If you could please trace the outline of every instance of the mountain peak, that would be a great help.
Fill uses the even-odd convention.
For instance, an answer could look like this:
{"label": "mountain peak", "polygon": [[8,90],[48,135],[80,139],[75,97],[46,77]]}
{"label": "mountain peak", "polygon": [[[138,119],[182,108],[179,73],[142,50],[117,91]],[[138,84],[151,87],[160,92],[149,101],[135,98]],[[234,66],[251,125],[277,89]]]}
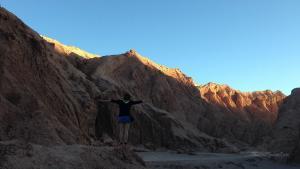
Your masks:
{"label": "mountain peak", "polygon": [[135,49],[131,49],[125,53],[125,55],[130,56],[141,57],[141,56]]}
{"label": "mountain peak", "polygon": [[192,78],[187,76],[178,68],[170,68],[166,66],[159,64],[140,54],[134,49],[130,49],[129,51],[125,53],[125,56],[131,57],[135,57],[136,58],[143,64],[153,69],[155,69],[162,72],[162,73],[166,75],[174,78],[179,80],[179,79],[183,80],[193,84],[195,86],[196,86],[195,83]]}

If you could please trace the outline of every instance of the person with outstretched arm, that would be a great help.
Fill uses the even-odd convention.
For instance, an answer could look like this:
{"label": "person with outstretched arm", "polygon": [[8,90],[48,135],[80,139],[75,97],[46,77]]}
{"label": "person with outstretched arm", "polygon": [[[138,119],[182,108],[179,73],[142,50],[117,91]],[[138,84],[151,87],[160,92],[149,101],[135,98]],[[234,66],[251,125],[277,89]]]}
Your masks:
{"label": "person with outstretched arm", "polygon": [[143,101],[133,101],[132,102],[131,97],[129,94],[125,94],[123,97],[123,99],[115,100],[105,100],[97,99],[100,97],[96,97],[97,101],[104,102],[111,102],[117,104],[118,104],[119,108],[118,122],[119,124],[119,141],[121,145],[127,145],[128,140],[128,136],[130,125],[134,120],[133,116],[131,115],[130,110],[133,105],[143,103]]}

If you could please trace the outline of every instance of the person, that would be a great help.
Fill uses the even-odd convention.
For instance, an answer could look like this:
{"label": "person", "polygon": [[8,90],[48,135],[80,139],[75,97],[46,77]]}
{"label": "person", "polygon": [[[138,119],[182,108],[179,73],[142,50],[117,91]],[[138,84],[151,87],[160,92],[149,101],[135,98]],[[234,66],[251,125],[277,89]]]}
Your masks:
{"label": "person", "polygon": [[130,110],[132,106],[138,104],[143,103],[143,101],[132,101],[131,99],[131,95],[129,94],[125,94],[123,97],[123,99],[115,100],[104,100],[98,99],[99,97],[100,96],[96,97],[97,100],[101,102],[111,102],[117,104],[118,104],[119,108],[118,122],[119,124],[119,143],[122,145],[127,145],[128,141],[128,137],[129,133],[130,125],[134,120],[133,116],[131,115]]}

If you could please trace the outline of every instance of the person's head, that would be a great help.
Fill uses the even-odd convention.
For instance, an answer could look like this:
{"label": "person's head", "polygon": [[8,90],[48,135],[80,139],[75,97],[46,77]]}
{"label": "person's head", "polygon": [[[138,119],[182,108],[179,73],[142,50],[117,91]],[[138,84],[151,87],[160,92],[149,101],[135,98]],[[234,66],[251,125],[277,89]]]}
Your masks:
{"label": "person's head", "polygon": [[123,97],[124,100],[130,100],[131,98],[130,94],[126,93]]}

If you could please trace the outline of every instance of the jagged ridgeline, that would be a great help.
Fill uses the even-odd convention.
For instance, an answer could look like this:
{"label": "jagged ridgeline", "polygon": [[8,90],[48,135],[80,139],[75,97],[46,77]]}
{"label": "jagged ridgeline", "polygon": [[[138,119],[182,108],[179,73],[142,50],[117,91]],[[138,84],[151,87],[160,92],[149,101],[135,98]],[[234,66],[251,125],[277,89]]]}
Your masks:
{"label": "jagged ridgeline", "polygon": [[[58,50],[56,41],[47,41],[12,14],[1,8],[1,23],[0,27],[1,45],[1,100],[0,104],[1,112],[1,140],[9,140],[16,139],[43,145],[80,144],[91,144],[95,140],[107,135],[115,139],[117,129],[116,122],[117,108],[110,104],[96,104],[93,98],[99,96],[106,98],[112,98],[121,97],[125,92],[129,92],[134,97],[139,97],[146,102],[132,111],[138,121],[132,126],[130,142],[134,144],[142,144],[152,148],[163,147],[174,149],[197,149],[205,151],[232,151],[232,147],[222,140],[209,136],[198,129],[196,125],[199,118],[206,109],[197,89],[190,78],[186,76],[177,69],[169,69],[154,63],[134,52],[113,56],[97,57],[89,59],[72,50],[77,48],[69,48],[65,50]],[[62,44],[60,48],[66,48]],[[143,113],[137,115],[138,111]]]}
{"label": "jagged ridgeline", "polygon": [[285,111],[280,107],[286,97],[280,92],[267,91],[248,93],[244,93],[233,89],[226,85],[211,84],[196,86],[192,79],[179,70],[170,68],[157,64],[133,50],[119,55],[101,56],[89,53],[75,47],[65,45],[55,40],[40,35],[27,26],[18,18],[1,7],[0,14],[0,136],[1,141],[20,140],[40,145],[53,145],[92,144],[99,140],[109,137],[115,140],[117,133],[117,107],[109,103],[97,103],[94,99],[96,95],[104,99],[109,99],[122,97],[124,93],[129,93],[135,98],[142,99],[145,103],[134,108],[132,114],[137,119],[130,131],[130,142],[135,145],[143,145],[148,148],[165,148],[179,150],[190,150],[222,152],[235,152],[246,146],[258,146],[271,134],[273,125],[278,121],[278,110]]}

